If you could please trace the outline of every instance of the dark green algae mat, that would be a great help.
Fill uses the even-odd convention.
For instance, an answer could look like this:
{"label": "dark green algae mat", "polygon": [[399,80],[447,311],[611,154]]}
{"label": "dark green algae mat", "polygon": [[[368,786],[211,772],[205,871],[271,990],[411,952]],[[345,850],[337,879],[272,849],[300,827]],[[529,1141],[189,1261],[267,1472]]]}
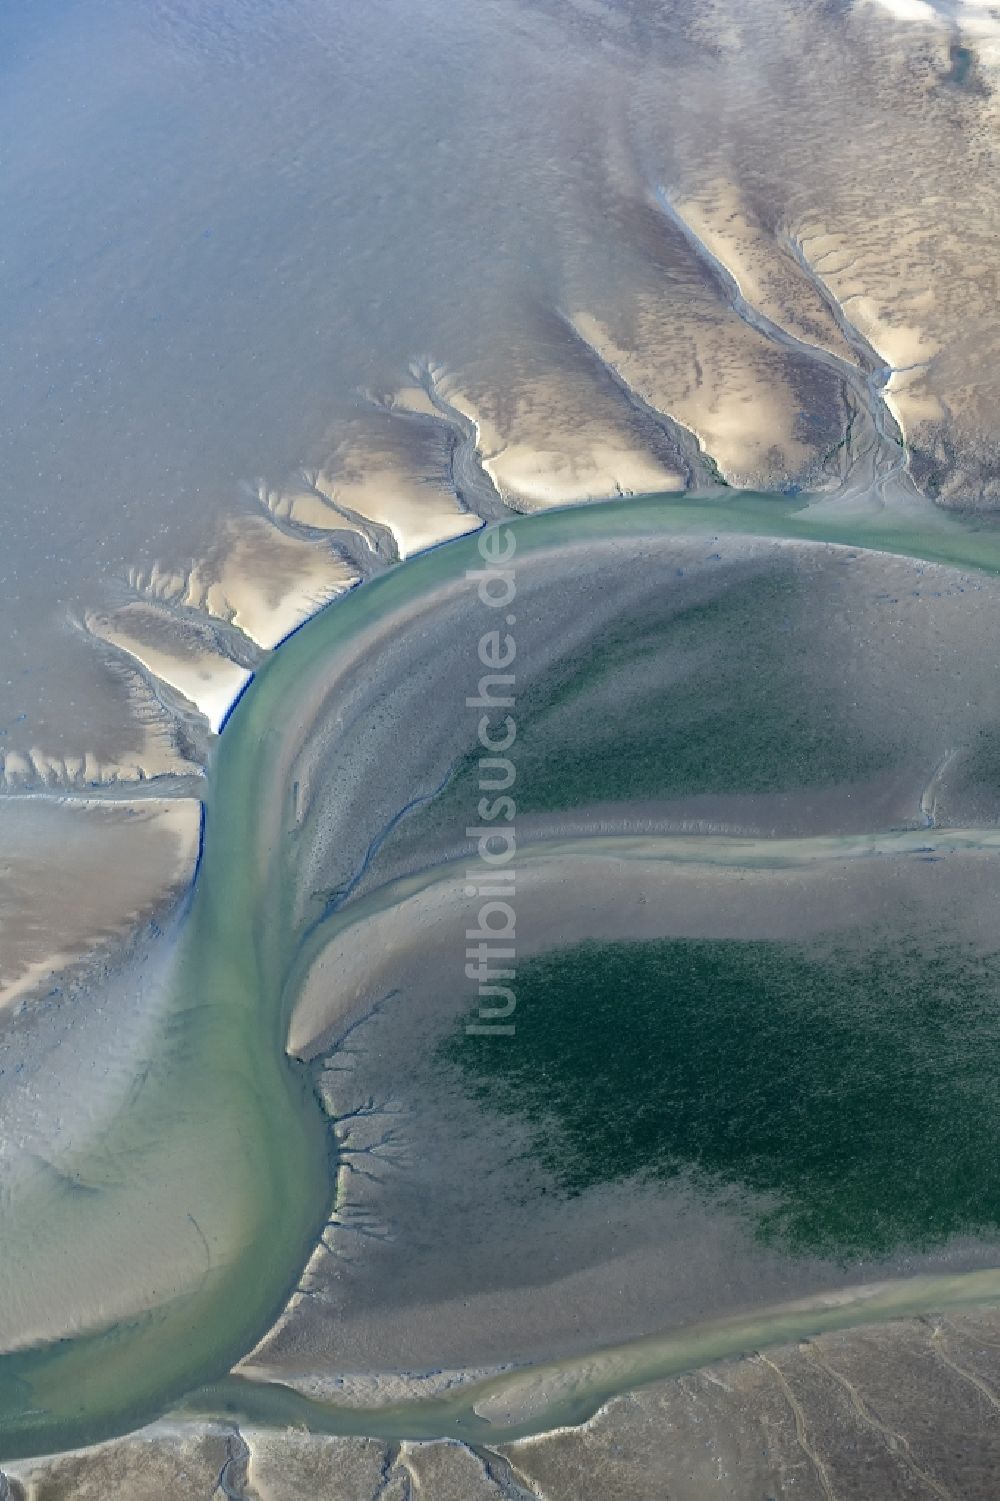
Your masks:
{"label": "dark green algae mat", "polygon": [[937,1247],[953,1236],[1000,1236],[1000,954],[974,954],[942,932],[911,938],[875,931],[808,946],[774,941],[672,939],[645,943],[592,942],[526,960],[519,968],[516,1036],[466,1035],[463,1021],[440,1049],[464,1090],[486,1109],[530,1124],[534,1156],[549,1170],[559,1190],[571,1196],[609,1181],[687,1182],[745,1209],[760,1239],[792,1253],[846,1260]]}

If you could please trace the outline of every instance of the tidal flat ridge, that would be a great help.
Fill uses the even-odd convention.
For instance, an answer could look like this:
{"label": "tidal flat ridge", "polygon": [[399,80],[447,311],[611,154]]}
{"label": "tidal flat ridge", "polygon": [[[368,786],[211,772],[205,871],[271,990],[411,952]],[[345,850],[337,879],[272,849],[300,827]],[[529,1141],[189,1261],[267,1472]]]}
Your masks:
{"label": "tidal flat ridge", "polygon": [[[338,1136],[337,1036],[382,998],[392,946],[369,975],[334,970],[317,990],[315,976],[339,924],[388,899],[393,928],[391,883],[463,854],[448,847],[448,818],[415,856],[400,809],[411,807],[413,828],[455,796],[471,726],[465,708],[480,606],[464,575],[479,549],[471,538],[401,567],[317,617],[266,664],[232,716],[213,773],[199,874],[157,1021],[156,1067],[118,1115],[115,1132],[88,1158],[85,1134],[57,1144],[53,1162],[71,1168],[6,1200],[14,1248],[32,1214],[49,1227],[32,1250],[33,1275],[57,1282],[84,1234],[100,1238],[128,1213],[139,1237],[153,1235],[151,1185],[184,1181],[183,1195],[154,1200],[191,1241],[190,1271],[172,1254],[174,1285],[166,1302],[117,1258],[112,1304],[97,1285],[81,1331],[69,1342],[13,1347],[3,1359],[12,1446],[130,1423],[236,1359],[279,1312],[323,1223],[327,1259],[374,1214],[366,1255],[341,1275],[341,1310],[368,1311],[368,1363],[393,1346],[425,1364],[434,1337],[426,1316],[447,1261],[421,1286],[438,1253],[426,1223],[424,1260],[404,1237],[410,1278],[391,1276],[393,1233],[380,1237],[406,1173],[375,1211],[344,1193],[350,1149]],[[555,682],[556,708],[583,702],[608,820],[633,823],[628,757],[611,755],[600,711],[609,664],[623,681],[630,671],[665,724],[676,703],[689,727],[701,716],[704,749],[693,784],[690,765],[665,756],[640,785],[639,821],[654,834],[690,824],[690,798],[742,797],[744,821],[756,809],[764,844],[780,825],[836,838],[839,787],[846,805],[892,806],[918,830],[928,828],[926,784],[937,778],[929,842],[993,796],[966,753],[987,742],[995,720],[986,673],[973,693],[957,627],[993,621],[991,576],[818,541],[754,540],[731,531],[769,517],[779,533],[796,526],[785,502],[694,506],[644,501],[516,522],[522,677],[529,709],[536,691],[540,748],[570,742],[546,721],[546,687]],[[770,639],[775,674],[785,672],[797,743],[772,718],[742,784],[730,750],[743,708],[703,687],[717,673],[731,686],[734,656],[756,649],[751,609]],[[309,1271],[261,1362],[275,1365],[308,1306],[321,1342],[337,1320]],[[518,1335],[516,1281],[491,1359],[538,1358]],[[599,1267],[617,1248],[580,1237],[575,1269],[599,1300]],[[332,1118],[332,1135],[301,1066],[283,1064],[280,1047],[290,1024],[294,1053],[327,1063],[316,1083]],[[656,1302],[649,1266],[637,1268],[629,1330],[646,1327]],[[474,1314],[452,1332],[457,1364],[482,1364]],[[809,675],[808,628],[821,640],[826,599],[835,631],[820,670]],[[567,777],[564,815],[570,821],[595,784]],[[544,949],[571,921],[549,898],[550,921],[532,942]],[[925,610],[934,614],[933,649],[899,624]],[[415,999],[398,1007],[400,1044],[427,1013]],[[938,547],[975,550],[979,537],[954,524]],[[842,682],[829,649],[839,633],[854,657]],[[771,1262],[760,1285],[772,1302],[785,1284]],[[603,1326],[593,1303],[587,1328],[622,1333],[613,1315]],[[653,619],[665,630],[662,653],[646,645]],[[866,655],[850,645],[879,634],[880,651]],[[73,1372],[101,1372],[86,1385],[88,1412]],[[785,780],[755,771],[773,755]],[[537,814],[552,819],[553,792],[543,792]],[[490,1280],[489,1255],[476,1272],[474,1255],[466,1274]],[[19,1307],[18,1281],[7,1274],[12,1313]],[[627,653],[629,611],[635,623],[635,661]],[[421,1132],[411,1125],[401,1146],[412,1152]],[[339,1339],[349,1350],[352,1318],[344,1317]],[[702,826],[726,827],[702,805]],[[541,1163],[525,1200],[544,1187]],[[409,938],[398,956],[408,966],[415,951]],[[709,626],[694,646],[691,619]],[[461,1002],[461,987],[433,992]],[[61,1215],[72,1236],[52,1235]],[[782,742],[800,747],[782,761]]]}

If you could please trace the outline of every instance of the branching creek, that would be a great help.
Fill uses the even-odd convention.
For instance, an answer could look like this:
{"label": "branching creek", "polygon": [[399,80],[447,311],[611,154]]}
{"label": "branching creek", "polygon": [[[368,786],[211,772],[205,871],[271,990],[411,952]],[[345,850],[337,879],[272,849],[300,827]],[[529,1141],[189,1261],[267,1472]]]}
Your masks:
{"label": "branching creek", "polygon": [[[328,1217],[336,1165],[330,1131],[304,1066],[286,1055],[285,1040],[304,948],[323,936],[313,912],[306,922],[296,901],[296,790],[288,770],[317,717],[329,714],[337,664],[363,649],[371,634],[393,630],[421,603],[468,588],[465,571],[481,566],[475,533],[404,562],[322,610],[283,643],[258,673],[230,715],[209,774],[201,863],[179,924],[155,1069],[107,1130],[101,1150],[116,1163],[115,1193],[67,1196],[71,1214],[143,1216],[159,1194],[182,1180],[188,1187],[177,1214],[192,1219],[209,1255],[199,1279],[133,1317],[0,1356],[0,1458],[11,1459],[73,1447],[127,1431],[169,1410],[240,1415],[261,1423],[300,1423],[319,1431],[403,1438],[451,1435],[475,1442],[534,1432],[587,1417],[612,1393],[718,1358],[828,1329],[940,1306],[1000,1298],[1000,1270],[920,1279],[664,1334],[551,1365],[510,1372],[439,1398],[365,1411],[311,1401],[288,1389],[226,1375],[278,1318]],[[756,537],[831,543],[1000,575],[1000,530],[906,501],[838,519],[830,505],[813,507],[810,498],[731,493],[710,498],[655,496],[561,510],[510,521],[522,559],[614,539]],[[4,1232],[30,1234],[35,1208],[26,1202],[5,1213]],[[332,921],[344,921],[350,901],[330,905]],[[938,835],[931,825],[920,832],[925,845]]]}

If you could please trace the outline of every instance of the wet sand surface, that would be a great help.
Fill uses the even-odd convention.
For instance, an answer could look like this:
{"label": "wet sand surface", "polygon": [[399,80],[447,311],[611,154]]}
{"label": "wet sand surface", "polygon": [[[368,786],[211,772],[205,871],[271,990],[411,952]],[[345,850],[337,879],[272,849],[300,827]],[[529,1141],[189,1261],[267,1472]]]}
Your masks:
{"label": "wet sand surface", "polygon": [[[243,1133],[262,1131],[275,1186],[290,1164],[283,1134],[269,1135],[280,1019],[260,1023],[239,993],[249,983],[253,1007],[285,991],[294,1053],[328,1056],[319,1089],[340,1139],[341,1180],[331,1213],[317,1184],[286,1201],[308,1220],[330,1218],[297,1295],[250,1363],[259,1374],[339,1401],[340,1382],[361,1378],[376,1406],[398,1387],[392,1371],[476,1368],[576,1352],[731,1310],[742,1318],[789,1298],[921,1270],[958,1287],[996,1260],[989,1236],[947,1235],[928,1254],[910,1245],[850,1266],[755,1244],[742,1207],[695,1191],[614,1182],[566,1206],[533,1158],[530,1135],[484,1116],[442,1079],[434,1047],[468,995],[445,961],[464,907],[451,899],[440,908],[446,928],[396,917],[393,881],[432,891],[435,871],[414,874],[402,834],[420,822],[446,847],[468,817],[461,766],[473,727],[463,711],[483,607],[465,572],[480,551],[475,538],[387,576],[320,618],[276,656],[241,707],[217,781],[182,987],[151,970],[147,1020],[131,1042],[119,1029],[115,1079],[72,1100],[95,1115],[86,1130],[64,1120],[58,1071],[40,1071],[12,1122],[52,1119],[45,1156],[13,1185],[9,1215],[33,1215],[32,1274],[12,1260],[4,1293],[13,1373],[25,1342],[109,1325],[113,1342],[125,1338],[124,1316],[151,1309],[175,1360],[166,1277],[180,1302],[243,1286],[239,1258],[265,1246],[246,1230],[264,1213],[262,1162],[238,1145]],[[950,822],[973,804],[996,822],[981,761],[993,722],[989,657],[970,662],[960,649],[962,627],[989,641],[991,576],[823,543],[675,535],[644,505],[526,522],[517,533],[524,754],[538,756],[538,777],[523,784],[563,839],[538,843],[544,880],[530,895],[539,927],[524,952],[597,932],[634,939],[661,934],[809,939],[808,873],[833,859],[834,886],[811,899],[828,929],[884,907],[884,922],[903,932],[882,868],[902,840],[901,915],[921,930],[921,904],[974,951],[988,947],[992,826],[961,829]],[[707,813],[717,835],[633,834],[630,798],[707,788],[774,808],[774,789],[824,787],[806,837],[748,837]],[[621,694],[646,710],[628,722],[640,737],[681,705],[688,743],[705,742],[694,762],[657,755],[610,754],[602,738],[609,669]],[[627,836],[602,854],[588,907],[587,838],[573,840],[574,806],[598,785]],[[883,807],[888,775],[911,816],[879,838],[836,833],[836,789]],[[771,715],[746,722],[739,695],[718,690],[762,643],[769,654]],[[721,867],[655,901],[661,842],[681,861]],[[143,1123],[126,1150],[77,1152],[104,1120]],[[53,1275],[93,1235],[89,1279],[52,1298]],[[337,933],[371,909],[389,936],[337,949]],[[167,1127],[164,1063],[182,1063],[184,1107]],[[197,1080],[225,1056],[231,1093],[205,1098]],[[108,1255],[106,1206],[119,1199],[131,1229]],[[252,980],[243,925],[267,913]],[[373,1078],[364,1078],[367,1029],[385,1027]],[[548,715],[554,701],[578,714],[574,733]],[[239,1082],[247,1065],[262,1093],[250,1109]],[[850,673],[831,672],[830,643],[842,642]],[[213,1153],[190,1172],[214,1112]],[[189,995],[214,997],[203,1018],[190,1011]],[[438,1239],[437,1224],[464,1227],[456,1241]],[[292,1092],[288,1147],[303,1101]],[[559,871],[584,850],[582,876]],[[244,1123],[230,1141],[218,1129],[237,1117]],[[152,1113],[135,1105],[150,1078]],[[926,610],[928,631],[901,629]],[[783,891],[774,862],[795,871]],[[840,887],[841,863],[860,888]],[[644,912],[629,919],[630,891]],[[344,1052],[336,1042],[356,1019]]]}
{"label": "wet sand surface", "polygon": [[0,757],[10,786],[176,775],[205,760],[205,738],[248,660],[369,565],[462,532],[480,516],[630,492],[700,490],[713,483],[830,491],[904,469],[930,499],[969,509],[995,506],[996,204],[986,190],[995,121],[996,27],[985,6],[803,5],[794,0],[688,6],[558,0],[522,8],[486,3],[449,12],[444,49],[438,0],[334,16],[321,0],[227,8],[210,20],[171,0],[141,10],[111,3],[97,21],[72,0],[55,0],[7,20],[4,195],[8,284],[0,471],[10,496],[0,597],[8,669],[0,683]]}
{"label": "wet sand surface", "polygon": [[[0,576],[0,1228],[0,1390],[0,1460],[32,1443],[2,1430],[53,1355],[53,1427],[69,1443],[143,1420],[184,1388],[186,1306],[197,1384],[233,1361],[287,1305],[246,1363],[259,1411],[322,1428],[353,1403],[393,1443],[243,1432],[222,1420],[239,1382],[206,1400],[216,1426],[172,1429],[19,1472],[31,1498],[200,1484],[205,1465],[225,1495],[493,1495],[646,1494],[651,1483],[691,1497],[803,1485],[825,1499],[861,1487],[849,1456],[867,1442],[885,1494],[988,1495],[986,1441],[959,1471],[937,1444],[964,1397],[996,1413],[987,1313],[868,1331],[615,1400],[583,1428],[496,1450],[396,1442],[423,1401],[428,1424],[555,1421],[569,1375],[540,1376],[543,1397],[493,1385],[476,1410],[432,1406],[521,1362],[583,1358],[594,1346],[759,1314],[777,1338],[781,1301],[926,1273],[920,1309],[996,1294],[994,1240],[979,1228],[865,1257],[793,1256],[753,1235],[766,1203],[712,1196],[701,1183],[606,1181],[567,1200],[528,1120],[480,1108],[439,1053],[470,999],[455,961],[467,909],[451,875],[468,861],[477,606],[447,560],[365,618],[283,698],[281,642],[319,610],[427,548],[474,559],[472,532],[521,512],[551,512],[548,541],[518,557],[519,832],[525,852],[523,958],[586,939],[809,942],[877,915],[895,935],[945,922],[971,953],[990,957],[999,801],[997,355],[993,165],[1000,30],[989,7],[952,0],[666,4],[569,0],[442,9],[432,0],[335,15],[321,0],[200,12],[171,0],[136,10],[49,0],[4,24],[5,350],[0,382],[0,475],[10,492]],[[588,1385],[584,1406],[664,1371],[631,1352]],[[193,898],[203,796],[225,826]],[[638,494],[661,497],[611,520],[558,507]],[[257,731],[216,739],[249,683]],[[128,1359],[152,1339],[129,1413]],[[331,1118],[335,1184],[311,1081]],[[692,1433],[712,1432],[708,1468]]]}
{"label": "wet sand surface", "polygon": [[611,1400],[585,1425],[509,1444],[402,1441],[284,1432],[233,1422],[163,1422],[123,1440],[73,1454],[6,1467],[10,1501],[92,1501],[111,1493],[152,1501],[168,1492],[182,1501],[199,1501],[222,1481],[244,1501],[374,1501],[422,1493],[441,1501],[587,1501],[613,1496],[621,1501],[644,1501],[652,1492],[686,1501],[749,1501],[786,1492],[817,1501],[848,1495],[976,1497],[989,1495],[998,1460],[994,1403],[1000,1382],[996,1313],[974,1310],[821,1336],[806,1344],[779,1346],[744,1361],[718,1363]]}
{"label": "wet sand surface", "polygon": [[[369,643],[359,666],[337,680],[337,722],[330,735],[314,728],[287,774],[298,785],[297,814],[313,853],[299,864],[307,887],[351,896],[312,946],[317,956],[291,1020],[290,1047],[302,1057],[326,1055],[322,1091],[337,1125],[344,1161],[337,1207],[297,1300],[247,1368],[341,1400],[367,1378],[392,1383],[390,1369],[469,1366],[489,1355],[502,1364],[581,1346],[600,1328],[608,1339],[809,1288],[837,1287],[903,1270],[988,1266],[996,1257],[990,1244],[953,1244],[937,1258],[824,1266],[804,1258],[792,1264],[755,1246],[740,1215],[685,1191],[609,1187],[566,1204],[532,1164],[528,1135],[467,1105],[434,1056],[443,1029],[468,1002],[461,976],[462,935],[476,904],[462,894],[468,851],[441,834],[466,822],[468,808],[451,783],[429,807],[415,810],[397,828],[402,850],[407,827],[424,819],[453,863],[385,885],[414,866],[389,840],[379,846],[352,887],[351,876],[365,861],[327,822],[363,795],[367,829],[392,823],[392,800],[373,818],[370,783],[355,782],[350,765],[394,764],[387,750],[422,713],[423,735],[405,740],[409,754],[434,752],[433,727],[417,705],[440,705],[442,724],[462,742],[462,679],[451,660],[462,602],[442,597],[420,626],[421,664],[437,663],[437,685],[392,648],[391,689],[377,720],[361,708],[380,649]],[[770,839],[727,838],[727,799],[704,796],[698,839],[657,839],[649,807],[606,803],[601,816],[630,837],[583,837],[572,808],[523,829],[521,954],[599,934],[637,939],[668,931],[720,936],[798,937],[866,919],[897,927],[901,910],[919,927],[942,920],[980,946],[992,923],[992,856],[960,851],[994,836],[949,829],[945,795],[927,801],[925,780],[913,772],[902,776],[897,815],[915,832],[874,841],[829,836],[840,818],[865,817],[865,791],[853,785],[790,809],[827,834],[809,839],[775,839],[773,794],[737,804],[750,826],[768,821]],[[612,585],[619,565],[629,584],[613,594],[617,619],[643,599],[642,566],[651,566],[656,602],[632,642],[647,640],[653,615],[672,614],[662,579],[671,571],[678,604],[715,597],[705,569],[717,568],[736,593],[751,575],[765,590],[787,564],[808,576],[811,622],[826,640],[831,622],[822,615],[825,570],[838,571],[835,600],[846,642],[879,634],[877,693],[883,712],[866,720],[886,733],[894,711],[906,720],[908,749],[919,740],[921,716],[938,711],[941,693],[967,694],[946,647],[948,598],[958,614],[977,609],[979,584],[923,565],[843,551],[738,543],[730,555],[673,539],[616,552],[573,549],[520,563],[521,692],[530,703],[534,673],[544,680],[554,654],[605,636],[592,566]],[[900,628],[900,598],[919,611],[925,590],[934,612],[933,651],[918,664],[909,653],[926,636]],[[544,596],[532,594],[535,569],[557,599],[562,636],[554,636]],[[416,777],[402,772],[400,790],[437,784],[440,768],[433,760]],[[864,704],[864,658],[853,654],[853,705]],[[860,623],[871,606],[887,609],[895,630]],[[434,846],[425,831],[412,836],[427,865]],[[934,772],[944,759],[930,741],[926,765]],[[568,612],[574,596],[580,598],[579,637]],[[675,862],[657,866],[658,845],[668,846]],[[969,906],[974,892],[982,896],[981,918]],[[739,775],[751,779],[756,768],[744,758]],[[627,760],[608,774],[628,780]],[[928,670],[940,686],[925,694]]]}
{"label": "wet sand surface", "polygon": [[[991,1266],[997,1245],[953,1240],[938,1252],[826,1260],[756,1239],[753,1226],[760,1211],[744,1194],[733,1202],[684,1181],[614,1180],[568,1196],[541,1162],[530,1118],[485,1108],[462,1089],[462,1075],[442,1064],[441,1041],[455,1035],[470,1004],[456,961],[479,904],[463,896],[461,867],[418,893],[344,928],[307,981],[292,1027],[292,1046],[310,1053],[332,1035],[348,1039],[323,1057],[322,1090],[341,1140],[342,1166],[336,1210],[304,1284],[308,1291],[249,1364],[315,1384],[332,1365],[344,1371],[535,1360],[796,1296],[896,1275]],[[609,939],[645,942],[663,935],[814,944],[818,954],[865,931],[882,935],[944,930],[980,954],[990,949],[996,853],[944,853],[928,864],[924,834],[910,850],[824,854],[808,841],[785,846],[786,868],[767,840],[745,853],[721,840],[713,862],[681,841],[585,839],[521,853],[519,964],[546,949]],[[628,992],[621,993],[621,1027],[632,1026]],[[608,1107],[594,1098],[594,1131],[599,1133]]]}
{"label": "wet sand surface", "polygon": [[[149,799],[126,801],[62,801],[28,797],[0,800],[0,924],[4,943],[0,959],[0,1012],[15,1007],[23,997],[44,994],[54,1000],[75,965],[78,969],[111,952],[147,922],[168,917],[193,878],[199,845],[200,808],[193,799]],[[99,882],[94,879],[95,864],[103,871]]]}
{"label": "wet sand surface", "polygon": [[[111,1086],[73,1097],[99,1130],[121,1088],[143,1133],[125,1157],[101,1151],[78,1180],[79,1131],[53,1110],[53,1183],[16,1188],[9,1209],[75,1222],[74,1238],[103,1235],[101,1205],[119,1195],[135,1235],[89,1259],[93,1285],[57,1302],[44,1268],[70,1250],[57,1233],[35,1244],[33,1280],[9,1268],[8,1349],[56,1331],[95,1328],[152,1305],[167,1337],[173,1315],[153,1289],[168,1271],[178,1294],[211,1297],[218,1278],[237,1278],[246,1222],[265,1211],[250,1187],[256,1163],[224,1139],[191,1176],[190,1151],[213,1111],[265,1132],[277,1016],[261,1032],[238,992],[250,982],[263,1007],[284,988],[294,1053],[327,1058],[319,1089],[340,1139],[341,1180],[332,1212],[306,1193],[297,1212],[331,1219],[298,1293],[252,1364],[287,1382],[363,1378],[384,1398],[392,1369],[474,1368],[572,1352],[730,1310],[740,1312],[905,1271],[971,1274],[995,1260],[989,1237],[950,1234],[927,1254],[910,1245],[850,1266],[755,1245],[745,1211],[693,1188],[611,1183],[567,1206],[535,1162],[529,1134],[481,1115],[441,1073],[434,1046],[469,994],[446,966],[465,908],[448,898],[428,923],[419,916],[422,886],[434,897],[435,871],[414,875],[403,833],[421,823],[446,846],[468,819],[461,764],[474,727],[464,707],[483,607],[465,572],[480,551],[475,538],[351,596],[286,646],[241,706],[208,816],[208,841],[182,983],[152,984],[149,1038],[176,1033],[167,1054],[138,1037]],[[952,826],[971,799],[996,822],[978,760],[992,726],[990,576],[822,543],[675,535],[645,506],[530,521],[517,531],[523,755],[539,757],[537,779],[524,778],[526,808],[545,807],[558,838],[538,843],[540,884],[532,888],[530,841],[525,866],[538,935],[527,920],[525,953],[595,933],[635,939],[661,934],[808,939],[812,912],[848,927],[882,903],[887,926],[925,928],[921,903],[975,951],[987,942],[994,829]],[[775,788],[824,788],[805,838],[741,837],[705,807],[718,835],[634,834],[630,796],[717,792],[774,807]],[[603,741],[609,669],[621,694],[646,710],[628,722],[641,737],[681,706],[688,740],[705,742],[696,761],[657,755],[610,754]],[[882,808],[888,776],[907,819],[879,839],[836,832],[836,790]],[[626,838],[599,853],[587,904],[591,839],[573,838],[574,805],[599,785]],[[197,1083],[215,1048],[236,1060],[244,1047],[262,1092],[249,1115],[234,1073],[231,1094],[203,1100]],[[738,694],[718,690],[762,643],[769,656],[771,713],[749,726]],[[166,1130],[162,1061],[184,1060],[184,1109]],[[252,983],[240,934],[256,912],[268,914]],[[58,1076],[33,1079],[28,1121],[61,1097]],[[206,982],[214,1005],[183,1023],[204,1030],[209,1050],[177,1028]],[[369,907],[386,936],[337,947]],[[661,844],[682,868],[681,885],[660,887]],[[830,858],[833,886],[810,897],[806,874],[823,871]],[[146,1075],[156,1080],[151,1115],[133,1103]],[[548,715],[554,700],[578,714],[575,732]],[[970,663],[960,645],[971,626],[985,652]],[[156,1187],[188,1171],[180,1203]],[[247,824],[246,790],[272,785]],[[267,1148],[280,1175],[284,1136],[273,1135]],[[901,840],[900,885],[884,875]],[[439,1240],[438,1224],[464,1227],[455,1242]],[[363,1077],[371,1028],[377,1073]],[[578,858],[584,861],[568,882],[559,862]],[[850,671],[830,671],[839,642]],[[926,611],[928,630],[901,628]],[[559,756],[586,755],[576,771]],[[358,1020],[343,1052],[336,1040]]]}

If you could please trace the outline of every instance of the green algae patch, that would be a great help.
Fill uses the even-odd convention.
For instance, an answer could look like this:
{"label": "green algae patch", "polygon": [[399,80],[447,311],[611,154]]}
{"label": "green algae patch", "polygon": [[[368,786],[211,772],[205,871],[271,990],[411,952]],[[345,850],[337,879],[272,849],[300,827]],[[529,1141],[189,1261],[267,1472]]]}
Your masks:
{"label": "green algae patch", "polygon": [[947,939],[935,943],[874,933],[823,948],[767,941],[668,940],[646,943],[589,943],[529,960],[518,969],[517,1033],[512,1037],[454,1033],[441,1044],[441,1057],[481,1106],[530,1124],[534,1154],[567,1195],[618,1180],[689,1183],[751,1213],[759,1239],[789,1251],[844,1260],[938,1246],[955,1235],[994,1236],[1000,1229],[1000,1106],[995,1085],[1000,1065],[1000,956],[974,954]]}
{"label": "green algae patch", "polygon": [[720,596],[647,617],[624,615],[580,652],[561,661],[528,688],[519,705],[518,792],[521,812],[557,810],[610,801],[728,792],[765,793],[850,783],[875,775],[891,764],[894,755],[875,730],[853,721],[827,694],[817,673],[813,635],[801,629],[807,590],[791,569],[778,569],[763,577],[735,580]]}
{"label": "green algae patch", "polygon": [[[518,813],[563,811],[611,802],[630,802],[706,794],[767,794],[861,784],[903,760],[905,749],[831,687],[827,661],[811,615],[811,584],[792,566],[778,565],[754,573],[699,580],[689,592],[685,580],[667,577],[658,597],[624,601],[614,620],[534,674],[526,661],[518,681],[516,745],[510,754],[517,770]],[[459,826],[476,802],[481,748],[477,743],[457,764],[445,793],[409,826],[409,835],[426,838]],[[507,709],[493,714],[498,727]]]}
{"label": "green algae patch", "polygon": [[[119,1176],[115,1193],[93,1200],[112,1240],[123,1215],[139,1216],[166,1193],[187,1233],[219,1227],[205,1239],[226,1250],[190,1289],[118,1323],[0,1356],[0,1446],[5,1460],[93,1443],[153,1419],[188,1390],[225,1373],[269,1326],[293,1290],[327,1213],[334,1175],[327,1124],[304,1073],[283,1055],[287,1015],[308,934],[295,912],[294,791],[287,781],[284,751],[316,714],[315,685],[368,631],[442,587],[456,586],[481,561],[475,538],[463,538],[407,562],[324,609],[267,659],[228,720],[208,778],[204,850],[195,889],[178,918],[177,971],[154,1062],[118,1118],[106,1154]],[[650,536],[702,537],[710,553],[721,535],[795,538],[873,548],[1000,574],[1000,531],[992,521],[927,510],[914,517],[813,515],[797,499],[741,494],[720,499],[654,496],[515,519],[519,556],[610,539],[642,544]],[[971,1163],[968,1224],[992,1226],[990,1178],[978,1179]],[[970,1033],[970,1075],[979,1091],[993,1032],[987,1007],[979,1040]],[[631,1170],[619,1130],[609,1133],[605,1168],[610,1177]],[[182,1194],[165,1187],[163,1164],[189,1174]],[[47,1233],[65,1236],[69,1267],[78,1251],[65,1223],[52,1222]],[[964,1119],[986,1120],[989,1106],[976,1097]],[[954,1212],[942,1227],[929,1226],[925,1237],[946,1233],[962,1218]],[[705,1179],[719,1185],[729,1180],[705,1158]],[[561,1152],[574,1142],[569,1118],[560,1131]],[[572,1061],[578,1083],[586,1072],[579,1057]],[[650,1171],[669,1173],[663,1153]],[[519,1009],[518,1046],[528,1013]],[[436,1407],[431,1432],[443,1431]],[[590,1101],[599,1090],[583,1080]]]}

